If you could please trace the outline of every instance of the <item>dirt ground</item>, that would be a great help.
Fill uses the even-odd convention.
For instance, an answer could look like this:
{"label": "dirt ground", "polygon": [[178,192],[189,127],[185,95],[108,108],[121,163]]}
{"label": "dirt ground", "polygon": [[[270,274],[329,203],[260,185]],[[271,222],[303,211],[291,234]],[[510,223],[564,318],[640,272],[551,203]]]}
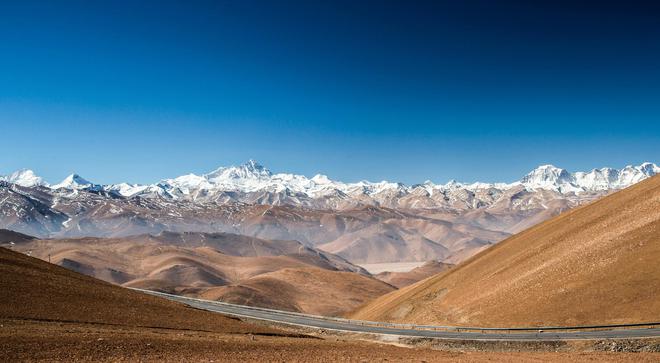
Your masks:
{"label": "dirt ground", "polygon": [[2,319],[0,323],[0,360],[8,362],[24,361],[99,362],[277,362],[508,362],[656,362],[660,361],[660,353],[562,352],[472,352],[440,351],[427,348],[409,348],[358,341],[350,341],[334,337],[323,339],[312,337],[287,337],[265,333],[256,334],[242,333],[223,333],[184,329],[143,328],[129,326]]}
{"label": "dirt ground", "polygon": [[405,347],[382,343],[361,341],[358,337],[331,336],[313,337],[301,331],[244,321],[197,309],[109,284],[21,254],[0,248],[0,361],[5,362],[216,362],[498,362],[545,362],[550,361],[569,362],[580,361],[607,362],[660,362],[660,353],[584,352],[514,352],[474,351],[436,346]]}

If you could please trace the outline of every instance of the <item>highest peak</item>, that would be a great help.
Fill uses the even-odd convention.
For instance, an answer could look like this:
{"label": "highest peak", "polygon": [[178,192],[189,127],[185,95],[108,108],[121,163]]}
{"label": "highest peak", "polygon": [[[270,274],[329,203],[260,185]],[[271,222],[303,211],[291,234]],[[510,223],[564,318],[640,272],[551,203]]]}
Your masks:
{"label": "highest peak", "polygon": [[552,164],[543,164],[545,165],[540,165],[533,170],[532,172],[535,171],[545,171],[547,170],[558,171],[565,170],[554,165]]}
{"label": "highest peak", "polygon": [[[268,176],[272,175],[271,171],[255,160],[254,159],[251,159],[237,167],[232,166],[224,170],[240,170],[248,173],[248,174],[264,176]],[[245,175],[248,176],[250,175]]]}
{"label": "highest peak", "polygon": [[253,159],[251,159],[239,166],[221,167],[205,175],[205,177],[212,181],[220,181],[224,179],[246,179],[270,177],[273,174],[269,170]]}
{"label": "highest peak", "polygon": [[245,163],[240,166],[250,170],[258,171],[267,170],[264,166],[255,160],[254,159],[250,159]]}

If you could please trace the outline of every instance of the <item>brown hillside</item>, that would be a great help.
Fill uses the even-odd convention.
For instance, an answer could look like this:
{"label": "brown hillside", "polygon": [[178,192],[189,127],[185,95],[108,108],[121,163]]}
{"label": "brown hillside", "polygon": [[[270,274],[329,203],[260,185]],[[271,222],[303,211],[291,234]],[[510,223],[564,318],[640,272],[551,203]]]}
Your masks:
{"label": "brown hillside", "polygon": [[259,275],[235,285],[219,287],[206,290],[200,297],[207,299],[218,300],[234,303],[296,311],[302,311],[313,314],[329,316],[336,316],[348,310],[352,310],[367,302],[394,290],[392,286],[372,278],[350,272],[343,272],[329,271],[317,268],[287,268],[273,272]]}
{"label": "brown hillside", "polygon": [[[219,233],[175,233],[165,232],[155,236],[145,235],[121,238],[82,238],[59,240],[29,240],[9,246],[14,249],[81,273],[109,282],[121,285],[197,297],[220,299],[230,302],[302,312],[337,315],[354,309],[364,303],[393,290],[390,286],[372,277],[363,269],[351,264],[340,257],[305,246],[299,242],[278,240],[272,241],[238,235]],[[317,299],[324,295],[329,299]],[[275,273],[285,269],[286,273]]]}
{"label": "brown hillside", "polygon": [[453,266],[453,265],[437,261],[428,261],[423,265],[406,272],[383,272],[376,275],[374,277],[398,288],[402,288],[444,271]]}
{"label": "brown hillside", "polygon": [[435,324],[503,326],[606,324],[657,321],[660,317],[660,216],[660,177],[654,177],[592,203],[565,213],[548,221],[519,233],[471,258],[453,269],[403,289],[384,296],[358,310],[352,318]]}
{"label": "brown hillside", "polygon": [[275,332],[270,329],[253,326],[224,316],[186,307],[179,304],[119,287],[16,252],[0,247],[0,288],[3,292],[0,296],[0,319],[24,319],[111,324],[135,327],[150,327],[204,330],[208,331],[232,333],[265,332]]}
{"label": "brown hillside", "polygon": [[0,243],[5,243],[9,244],[14,243],[20,243],[28,241],[35,239],[36,238],[28,235],[13,231],[5,229],[0,229]]}
{"label": "brown hillside", "polygon": [[[318,339],[247,323],[218,314],[196,309],[155,297],[128,290],[4,248],[0,248],[0,329],[0,361],[5,362],[73,362],[254,362],[275,361],[298,362],[355,361],[430,361],[457,362],[492,361],[493,353],[461,353],[439,352],[428,349],[413,349],[354,341]],[[523,359],[551,359],[568,361],[576,355],[569,353],[497,353],[499,357],[512,361]],[[594,353],[593,358],[615,358],[651,362],[655,357],[649,354],[631,356]]]}

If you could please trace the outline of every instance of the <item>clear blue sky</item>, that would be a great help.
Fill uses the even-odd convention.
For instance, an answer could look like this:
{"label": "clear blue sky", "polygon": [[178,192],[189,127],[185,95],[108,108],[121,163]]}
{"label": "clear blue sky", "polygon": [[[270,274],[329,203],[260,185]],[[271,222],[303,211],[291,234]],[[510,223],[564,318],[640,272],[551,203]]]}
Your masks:
{"label": "clear blue sky", "polygon": [[572,1],[439,1],[421,2],[401,1],[215,1],[5,1],[0,3],[0,175],[21,168],[31,168],[54,183],[74,171],[100,184],[122,181],[149,182],[190,172],[200,173],[253,158],[274,170],[308,174],[324,173],[338,180],[396,180],[406,182],[461,180],[513,181],[538,164],[552,163],[572,170],[660,161],[660,7],[649,2],[587,3]]}

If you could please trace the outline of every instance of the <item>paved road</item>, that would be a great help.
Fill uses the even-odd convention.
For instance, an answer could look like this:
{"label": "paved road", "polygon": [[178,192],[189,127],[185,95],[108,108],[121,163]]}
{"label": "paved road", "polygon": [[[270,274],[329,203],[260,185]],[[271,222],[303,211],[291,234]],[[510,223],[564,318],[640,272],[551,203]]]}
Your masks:
{"label": "paved road", "polygon": [[413,329],[398,327],[377,326],[372,322],[363,322],[350,320],[327,318],[274,310],[195,299],[143,290],[138,290],[146,293],[186,304],[193,307],[232,316],[262,320],[291,325],[308,327],[320,329],[333,330],[361,333],[382,334],[403,336],[469,340],[506,340],[515,341],[526,340],[531,341],[556,340],[598,339],[653,337],[660,337],[660,328],[621,328],[606,330],[558,331],[524,331],[520,332],[484,331],[476,331],[472,328],[469,332],[443,327],[438,330],[422,329]]}

